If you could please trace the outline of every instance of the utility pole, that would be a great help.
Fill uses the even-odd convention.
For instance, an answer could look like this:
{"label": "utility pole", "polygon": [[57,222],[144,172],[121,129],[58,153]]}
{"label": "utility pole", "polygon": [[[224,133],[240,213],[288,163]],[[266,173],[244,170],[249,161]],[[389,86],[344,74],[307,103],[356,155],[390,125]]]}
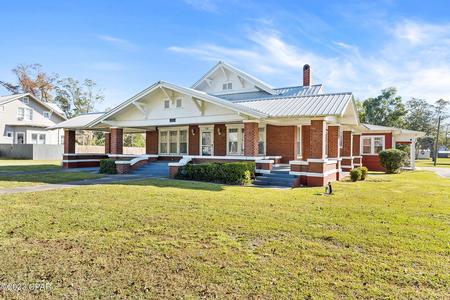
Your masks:
{"label": "utility pole", "polygon": [[440,127],[441,115],[439,115],[438,120],[437,134],[435,143],[434,156],[434,165],[435,167],[437,163],[438,147],[439,135]]}

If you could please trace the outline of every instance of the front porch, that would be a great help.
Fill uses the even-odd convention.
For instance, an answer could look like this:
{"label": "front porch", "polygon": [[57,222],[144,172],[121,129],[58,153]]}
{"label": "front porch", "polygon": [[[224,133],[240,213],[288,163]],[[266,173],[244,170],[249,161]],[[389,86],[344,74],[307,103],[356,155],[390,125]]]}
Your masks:
{"label": "front porch", "polygon": [[[256,162],[256,174],[270,174],[273,168],[283,164],[289,166],[289,174],[296,177],[295,186],[322,186],[331,181],[335,181],[340,179],[342,171],[347,171],[361,164],[360,147],[360,135],[350,128],[331,123],[324,119],[310,120],[308,125],[304,119],[301,124],[278,125],[251,120],[246,120],[239,123],[201,124],[194,124],[182,126],[161,126],[149,128],[105,128],[105,138],[104,153],[75,153],[75,130],[65,130],[65,137],[63,166],[67,168],[90,167],[99,166],[100,160],[106,158],[115,159],[118,173],[129,173],[148,163],[158,160],[165,161],[173,161],[169,165],[169,176],[173,177],[177,173],[178,169],[188,163],[194,163],[252,161]],[[145,133],[145,154],[132,155],[123,153],[123,135],[130,132]]]}

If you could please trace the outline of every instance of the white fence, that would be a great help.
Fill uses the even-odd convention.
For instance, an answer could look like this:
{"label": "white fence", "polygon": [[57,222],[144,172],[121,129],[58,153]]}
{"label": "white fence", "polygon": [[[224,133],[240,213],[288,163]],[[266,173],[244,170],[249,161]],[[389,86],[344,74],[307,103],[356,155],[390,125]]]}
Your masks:
{"label": "white fence", "polygon": [[[104,153],[106,147],[102,146],[92,146],[80,145],[76,145],[76,153]],[[145,154],[145,148],[143,147],[123,147],[123,154],[137,154],[135,155]]]}

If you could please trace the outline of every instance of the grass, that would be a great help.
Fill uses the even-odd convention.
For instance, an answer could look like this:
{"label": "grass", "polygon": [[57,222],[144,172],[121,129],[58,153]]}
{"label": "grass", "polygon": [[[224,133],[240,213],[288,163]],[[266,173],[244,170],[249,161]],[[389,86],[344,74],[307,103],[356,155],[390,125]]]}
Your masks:
{"label": "grass", "polygon": [[77,181],[87,179],[94,179],[103,177],[103,175],[94,173],[84,172],[76,172],[70,173],[57,172],[53,173],[26,174],[16,175],[2,175],[0,172],[0,189],[5,188],[13,188],[18,187],[39,185],[53,183],[64,183],[73,181]]}
{"label": "grass", "polygon": [[27,160],[5,159],[0,159],[0,174],[4,173],[17,172],[37,171],[52,170],[61,169],[61,161],[49,160]]}
{"label": "grass", "polygon": [[[450,168],[450,158],[438,158],[436,167],[445,168]],[[428,160],[416,160],[416,166],[419,167],[434,167],[433,161],[430,159],[426,159]]]}
{"label": "grass", "polygon": [[2,282],[50,282],[53,289],[41,292],[42,297],[91,298],[213,298],[383,298],[448,298],[450,279],[450,231],[450,180],[439,177],[431,172],[417,171],[393,175],[371,175],[366,182],[342,182],[334,184],[335,196],[322,196],[323,188],[284,190],[224,186],[213,184],[154,179],[124,185],[90,186],[63,190],[0,196],[0,278]]}

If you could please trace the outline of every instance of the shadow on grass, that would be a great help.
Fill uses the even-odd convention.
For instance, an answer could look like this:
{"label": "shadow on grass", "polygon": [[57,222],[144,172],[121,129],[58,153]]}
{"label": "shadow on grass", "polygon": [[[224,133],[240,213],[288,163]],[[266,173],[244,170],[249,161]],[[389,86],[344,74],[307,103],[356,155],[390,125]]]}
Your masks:
{"label": "shadow on grass", "polygon": [[61,183],[68,183],[75,182],[83,180],[89,180],[98,179],[104,176],[101,174],[86,172],[67,173],[59,172],[55,172],[53,173],[48,173],[26,174],[12,175],[0,174],[0,185],[8,188],[8,184],[5,184],[5,182],[28,183],[54,184]]}
{"label": "shadow on grass", "polygon": [[131,181],[112,183],[112,184],[116,184],[140,186],[151,186],[163,188],[173,188],[193,190],[219,191],[224,190],[225,185],[216,183],[203,182],[197,181],[182,180],[163,178],[152,178],[146,179],[141,180]]}
{"label": "shadow on grass", "polygon": [[39,171],[46,171],[61,170],[62,168],[63,167],[57,165],[51,164],[45,164],[41,165],[14,165],[0,166],[0,175],[1,175],[5,173],[26,172]]}

